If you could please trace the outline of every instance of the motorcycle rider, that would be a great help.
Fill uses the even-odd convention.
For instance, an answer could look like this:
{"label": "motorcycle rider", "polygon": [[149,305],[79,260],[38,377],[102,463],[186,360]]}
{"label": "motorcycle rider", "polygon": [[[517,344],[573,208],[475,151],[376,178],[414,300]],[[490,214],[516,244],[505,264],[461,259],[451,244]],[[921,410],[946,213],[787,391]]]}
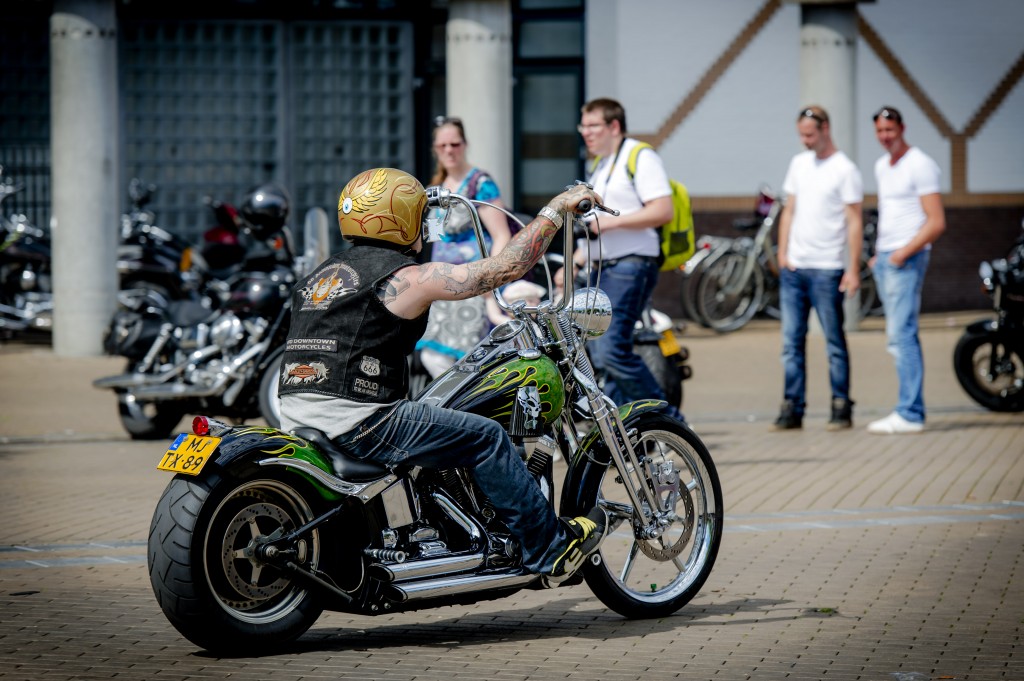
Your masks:
{"label": "motorcycle rider", "polygon": [[568,578],[598,546],[609,528],[607,516],[599,507],[575,519],[558,518],[531,476],[504,429],[491,418],[405,400],[409,377],[406,358],[425,331],[429,307],[436,300],[465,300],[521,278],[540,258],[561,225],[563,210],[576,210],[582,200],[601,201],[589,187],[579,184],[558,195],[496,256],[458,265],[441,262],[416,263],[414,257],[423,248],[426,194],[420,183],[405,171],[379,167],[356,175],[341,191],[338,207],[340,233],[354,246],[327,259],[292,290],[292,320],[284,356],[280,388],[283,431],[306,425],[325,431],[347,454],[391,467],[466,468],[521,545],[524,567],[555,582]]}

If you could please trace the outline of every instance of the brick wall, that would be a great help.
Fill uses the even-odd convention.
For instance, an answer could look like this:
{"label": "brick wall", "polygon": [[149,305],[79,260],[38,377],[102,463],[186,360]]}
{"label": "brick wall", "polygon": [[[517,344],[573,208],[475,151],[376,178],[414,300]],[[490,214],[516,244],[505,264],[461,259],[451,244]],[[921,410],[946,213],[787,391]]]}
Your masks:
{"label": "brick wall", "polygon": [[[977,273],[979,262],[1004,256],[1021,231],[1021,221],[1024,217],[1024,206],[977,208],[946,208],[947,230],[934,247],[922,299],[923,312],[987,309],[991,302],[981,290]],[[655,307],[675,317],[685,316],[679,295],[682,278],[677,272],[667,272],[662,274],[654,295]],[[698,235],[737,236],[731,222],[738,217],[746,217],[750,213],[705,212],[694,215]]]}

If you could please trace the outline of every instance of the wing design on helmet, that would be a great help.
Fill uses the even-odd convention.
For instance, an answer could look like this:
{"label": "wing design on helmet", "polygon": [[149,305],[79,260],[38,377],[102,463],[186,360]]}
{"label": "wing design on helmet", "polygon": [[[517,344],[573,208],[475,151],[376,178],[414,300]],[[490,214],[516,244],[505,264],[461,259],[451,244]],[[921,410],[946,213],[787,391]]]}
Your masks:
{"label": "wing design on helmet", "polygon": [[356,212],[365,212],[377,204],[384,196],[388,187],[387,179],[388,175],[386,169],[382,168],[377,170],[370,181],[368,189],[356,197],[352,198],[352,210]]}

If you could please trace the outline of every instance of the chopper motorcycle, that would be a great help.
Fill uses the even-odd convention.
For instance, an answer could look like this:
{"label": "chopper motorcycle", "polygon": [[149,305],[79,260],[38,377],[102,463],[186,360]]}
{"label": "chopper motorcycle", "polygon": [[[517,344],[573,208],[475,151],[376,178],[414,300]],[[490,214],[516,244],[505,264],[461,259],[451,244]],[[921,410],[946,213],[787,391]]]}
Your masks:
{"label": "chopper motorcycle", "polygon": [[955,347],[953,361],[956,377],[967,394],[977,403],[990,410],[1000,412],[1024,412],[1024,233],[1017,240],[1006,258],[982,262],[978,269],[985,291],[991,296],[996,318],[978,320],[968,326]]}
{"label": "chopper motorcycle", "polygon": [[[262,651],[300,637],[326,609],[370,616],[501,598],[524,588],[538,589],[558,586],[523,569],[517,543],[475,486],[469,471],[390,468],[345,456],[321,431],[302,427],[288,434],[272,428],[234,427],[198,415],[191,432],[178,435],[156,467],[175,473],[158,503],[151,526],[148,555],[151,584],[165,616],[190,642],[214,652]],[[607,296],[597,288],[570,289],[563,299],[529,307],[524,300],[508,306],[497,291],[494,296],[510,317],[417,397],[418,401],[489,416],[504,426],[523,456],[529,472],[554,506],[553,457],[560,452],[568,465],[557,510],[568,517],[599,504],[609,515],[610,527],[600,550],[562,585],[585,582],[604,604],[627,618],[665,617],[683,607],[698,593],[714,565],[722,535],[723,511],[720,481],[707,448],[689,427],[658,412],[666,403],[646,400],[617,406],[599,390],[585,347],[586,340],[607,330],[611,312]],[[444,209],[460,204],[469,208],[478,240],[483,243],[482,226],[471,199],[431,186],[427,204]]]}

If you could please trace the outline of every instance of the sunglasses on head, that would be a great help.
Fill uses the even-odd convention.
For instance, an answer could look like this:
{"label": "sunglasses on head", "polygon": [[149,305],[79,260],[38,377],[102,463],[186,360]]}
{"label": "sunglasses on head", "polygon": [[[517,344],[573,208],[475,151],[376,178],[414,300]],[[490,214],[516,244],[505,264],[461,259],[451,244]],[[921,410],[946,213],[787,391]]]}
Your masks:
{"label": "sunglasses on head", "polygon": [[873,115],[872,120],[876,122],[880,117],[894,122],[898,124],[902,124],[902,117],[899,111],[891,107],[885,107],[881,108],[878,112]]}
{"label": "sunglasses on head", "polygon": [[437,128],[441,127],[445,125],[450,124],[461,127],[463,124],[461,119],[456,117],[438,116],[434,119],[434,127]]}
{"label": "sunglasses on head", "polygon": [[807,108],[802,111],[799,118],[809,118],[816,121],[820,124],[826,123],[826,118],[816,112],[812,108]]}

